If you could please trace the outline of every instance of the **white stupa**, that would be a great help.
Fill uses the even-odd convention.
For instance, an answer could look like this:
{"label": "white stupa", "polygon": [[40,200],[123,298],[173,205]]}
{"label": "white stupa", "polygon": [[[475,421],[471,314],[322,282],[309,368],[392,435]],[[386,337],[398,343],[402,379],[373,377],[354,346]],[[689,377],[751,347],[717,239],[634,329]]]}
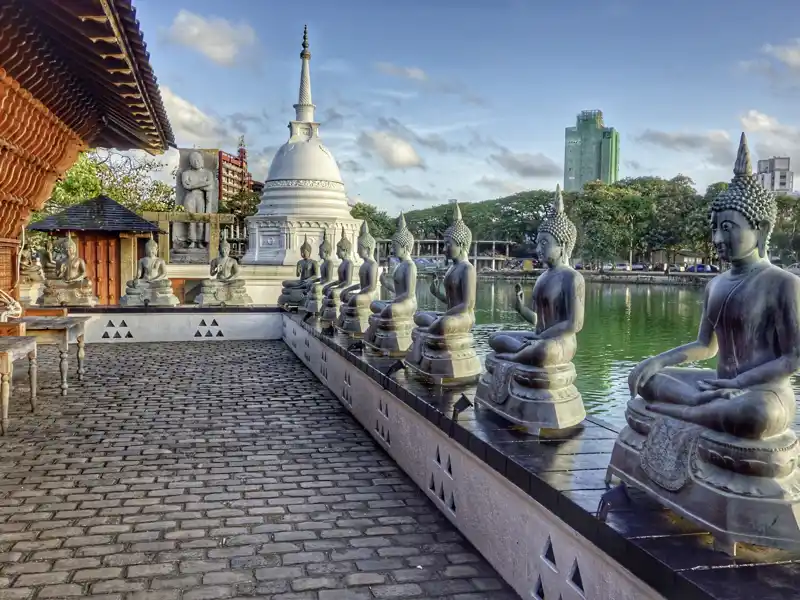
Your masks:
{"label": "white stupa", "polygon": [[289,139],[277,152],[270,167],[257,213],[248,218],[249,248],[242,260],[242,264],[263,265],[295,265],[300,258],[300,248],[306,236],[316,255],[325,230],[334,249],[344,230],[355,248],[361,221],[353,219],[339,168],[331,152],[323,145],[319,135],[319,124],[314,117],[315,106],[312,102],[310,75],[310,54],[307,31],[305,27],[301,55],[302,62],[298,103],[294,105],[296,116],[288,125],[290,132]]}

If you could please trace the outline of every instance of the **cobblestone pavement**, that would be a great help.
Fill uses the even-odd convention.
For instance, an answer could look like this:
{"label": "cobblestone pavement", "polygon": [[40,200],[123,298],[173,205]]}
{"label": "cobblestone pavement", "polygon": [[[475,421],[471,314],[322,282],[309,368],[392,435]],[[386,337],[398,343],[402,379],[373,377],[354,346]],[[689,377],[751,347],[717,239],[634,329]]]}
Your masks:
{"label": "cobblestone pavement", "polygon": [[80,385],[71,374],[69,396],[58,397],[58,360],[51,347],[40,347],[40,407],[36,416],[28,414],[26,366],[20,363],[12,398],[11,431],[0,443],[0,600],[88,597],[97,600],[211,600],[221,598],[269,598],[275,600],[336,600],[442,598],[453,600],[517,599],[487,564],[362,429],[281,341],[172,344],[106,344],[87,347],[87,380]]}

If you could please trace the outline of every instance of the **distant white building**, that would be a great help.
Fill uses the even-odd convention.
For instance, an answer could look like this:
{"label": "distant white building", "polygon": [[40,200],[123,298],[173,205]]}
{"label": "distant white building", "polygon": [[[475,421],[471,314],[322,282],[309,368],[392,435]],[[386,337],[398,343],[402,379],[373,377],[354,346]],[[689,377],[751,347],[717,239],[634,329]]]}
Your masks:
{"label": "distant white building", "polygon": [[791,193],[793,190],[793,173],[790,168],[790,157],[773,157],[768,159],[759,160],[757,164],[757,172],[758,178],[763,187],[769,190],[782,193]]}

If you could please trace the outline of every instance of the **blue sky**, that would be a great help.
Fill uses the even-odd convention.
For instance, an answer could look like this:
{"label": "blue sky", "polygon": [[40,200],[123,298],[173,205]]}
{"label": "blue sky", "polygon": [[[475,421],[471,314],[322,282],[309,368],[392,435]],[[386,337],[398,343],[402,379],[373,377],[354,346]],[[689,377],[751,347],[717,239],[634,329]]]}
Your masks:
{"label": "blue sky", "polygon": [[473,202],[526,189],[553,188],[562,178],[564,130],[581,110],[600,108],[607,124],[621,131],[622,176],[687,174],[701,187],[729,177],[739,131],[747,130],[756,158],[786,153],[800,163],[800,41],[796,25],[800,11],[796,0],[775,0],[760,6],[741,0],[575,0],[565,3],[536,0],[370,0],[308,0],[301,2],[270,0],[136,0],[135,5],[179,146],[235,148],[238,135],[245,134],[255,178],[264,180],[273,151],[286,140],[298,88],[303,24],[309,24],[313,96],[323,139],[340,164],[348,193],[393,212],[444,202],[450,197]]}

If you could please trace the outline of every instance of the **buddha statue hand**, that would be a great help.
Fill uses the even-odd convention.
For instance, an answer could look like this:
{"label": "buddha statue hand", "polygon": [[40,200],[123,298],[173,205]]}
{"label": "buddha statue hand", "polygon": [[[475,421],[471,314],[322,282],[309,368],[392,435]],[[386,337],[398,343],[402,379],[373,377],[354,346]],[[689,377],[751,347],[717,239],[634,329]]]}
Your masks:
{"label": "buddha statue hand", "polygon": [[646,359],[637,364],[629,373],[628,382],[631,398],[635,397],[651,378],[662,370],[665,366],[662,362],[659,356],[653,356]]}

